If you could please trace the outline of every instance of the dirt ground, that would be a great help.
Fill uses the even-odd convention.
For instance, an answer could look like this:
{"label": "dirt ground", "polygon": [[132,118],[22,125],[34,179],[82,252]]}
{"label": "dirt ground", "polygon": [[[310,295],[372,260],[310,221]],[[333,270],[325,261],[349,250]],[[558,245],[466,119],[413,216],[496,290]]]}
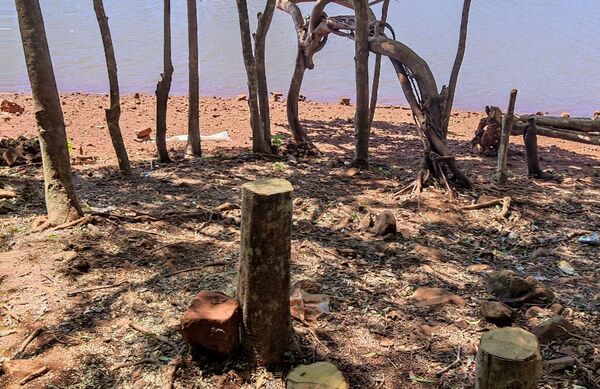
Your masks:
{"label": "dirt ground", "polygon": [[[566,308],[564,315],[576,328],[568,337],[540,344],[544,360],[570,355],[577,357],[577,367],[543,374],[540,388],[598,388],[600,356],[600,247],[580,244],[579,236],[600,231],[600,147],[540,137],[540,164],[563,181],[540,181],[526,178],[523,144],[518,137],[511,139],[509,184],[501,188],[490,180],[496,160],[469,154],[468,145],[482,113],[458,112],[453,115],[448,142],[460,165],[476,185],[472,191],[459,191],[455,196],[430,188],[417,198],[393,195],[415,177],[421,158],[421,147],[407,107],[379,107],[373,125],[370,168],[352,176],[346,173],[353,154],[353,107],[302,101],[299,114],[322,156],[290,160],[285,156],[261,159],[251,155],[247,102],[206,97],[201,100],[201,128],[204,135],[228,130],[230,142],[203,142],[203,159],[183,159],[184,142],[169,143],[176,164],[157,164],[154,160],[154,142],[136,142],[135,132],[154,125],[154,97],[123,97],[122,132],[136,172],[132,179],[119,176],[104,119],[107,96],[68,94],[62,100],[72,150],[74,178],[78,196],[86,211],[95,213],[88,225],[33,234],[29,229],[35,218],[45,214],[40,166],[0,167],[0,189],[15,190],[19,196],[9,200],[14,209],[0,215],[0,359],[13,358],[28,335],[38,328],[44,329],[17,357],[31,361],[23,371],[0,375],[0,387],[51,388],[154,388],[162,385],[175,352],[158,334],[180,345],[179,320],[194,295],[205,288],[235,295],[240,210],[213,211],[224,202],[239,204],[241,184],[262,177],[287,178],[295,187],[292,282],[307,280],[321,293],[331,296],[331,313],[309,322],[293,321],[303,350],[280,368],[252,371],[243,356],[223,361],[196,349],[184,356],[175,380],[175,388],[283,388],[286,374],[296,364],[325,360],[334,363],[348,379],[352,388],[473,388],[475,355],[481,334],[494,327],[481,316],[480,302],[495,299],[485,286],[490,271],[508,269],[540,281],[555,293],[555,301]],[[35,135],[32,101],[27,95],[0,95],[25,107],[23,115],[0,115],[0,136]],[[465,305],[416,306],[409,298],[418,287],[439,287],[463,298]],[[398,222],[398,234],[382,238],[357,228],[365,213],[377,214],[392,210]],[[496,219],[498,209],[460,210],[481,196],[512,197],[511,212],[507,220]],[[184,97],[172,97],[169,106],[169,136],[186,134],[187,102]],[[285,143],[287,133],[284,102],[272,102],[273,129]],[[22,387],[18,383],[26,374],[45,365],[50,371]],[[515,325],[528,329],[533,324],[523,316],[528,306],[519,306]],[[560,270],[558,261],[568,261],[574,272]],[[198,266],[202,269],[169,276],[172,272]],[[131,328],[130,322],[150,330],[148,335]],[[455,361],[460,348],[460,361],[441,374],[436,374]],[[84,291],[102,285],[110,288]]]}

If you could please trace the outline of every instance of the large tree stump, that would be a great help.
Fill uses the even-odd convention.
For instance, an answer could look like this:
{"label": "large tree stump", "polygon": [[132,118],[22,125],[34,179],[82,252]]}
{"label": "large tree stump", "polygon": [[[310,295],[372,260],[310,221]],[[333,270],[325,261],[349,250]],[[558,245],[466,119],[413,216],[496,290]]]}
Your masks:
{"label": "large tree stump", "polygon": [[290,311],[290,267],[292,208],[292,185],[285,179],[262,179],[245,184],[242,188],[242,206],[241,241],[237,296],[242,310],[242,345],[255,362],[260,365],[270,365],[280,362],[293,343],[293,334]]}
{"label": "large tree stump", "polygon": [[542,362],[537,339],[534,335],[520,328],[506,327],[490,331],[482,336],[477,355],[477,389],[536,389],[541,375]]}

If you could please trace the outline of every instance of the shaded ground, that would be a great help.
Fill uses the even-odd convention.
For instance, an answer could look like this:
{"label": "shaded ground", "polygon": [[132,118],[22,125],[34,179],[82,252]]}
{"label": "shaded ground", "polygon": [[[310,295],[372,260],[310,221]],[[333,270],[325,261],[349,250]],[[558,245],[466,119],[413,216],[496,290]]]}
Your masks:
{"label": "shaded ground", "polygon": [[[93,223],[83,227],[33,234],[28,231],[33,220],[44,213],[41,172],[35,167],[0,168],[2,186],[17,189],[16,211],[0,216],[0,358],[11,357],[34,327],[45,328],[20,357],[46,363],[51,372],[32,382],[29,387],[89,388],[96,387],[161,387],[173,350],[154,336],[146,336],[129,328],[130,321],[180,343],[179,320],[192,297],[201,289],[216,289],[234,295],[239,234],[239,209],[209,216],[215,207],[225,202],[239,203],[240,187],[246,181],[265,176],[288,178],[295,187],[292,281],[311,280],[332,299],[332,313],[306,325],[295,321],[305,352],[293,358],[293,364],[329,359],[342,370],[354,388],[473,388],[475,351],[482,332],[494,327],[481,317],[479,302],[493,298],[486,289],[486,273],[469,271],[474,263],[534,276],[555,291],[557,301],[567,308],[566,316],[584,335],[542,345],[545,360],[573,353],[589,368],[600,355],[600,319],[599,248],[580,244],[577,236],[600,229],[600,148],[541,138],[541,166],[564,178],[561,183],[527,180],[521,143],[511,149],[509,186],[499,188],[488,181],[496,160],[469,155],[467,143],[481,115],[474,113],[456,113],[451,124],[450,144],[464,170],[475,180],[475,190],[454,197],[431,189],[417,199],[393,195],[413,179],[420,162],[420,142],[411,129],[409,111],[399,107],[381,108],[375,120],[371,169],[349,178],[343,174],[353,154],[353,107],[310,103],[301,104],[301,115],[323,155],[289,164],[287,158],[257,159],[245,153],[250,144],[246,102],[204,98],[201,117],[204,134],[229,130],[232,142],[203,145],[207,157],[168,165],[152,164],[154,145],[134,142],[134,132],[153,125],[152,97],[124,98],[123,132],[135,166],[135,178],[125,180],[116,173],[102,114],[107,98],[74,94],[62,99],[74,152],[97,157],[96,164],[74,166],[77,191],[87,210],[109,211],[114,217],[95,217]],[[242,358],[220,362],[198,350],[186,356],[175,381],[177,388],[235,387],[235,379],[247,387],[280,388],[289,367],[252,373]],[[397,218],[401,234],[383,239],[357,229],[358,222],[367,212],[376,213],[390,209]],[[465,298],[466,306],[417,307],[407,299],[416,288],[441,287]],[[584,368],[544,374],[540,388],[598,387]],[[496,221],[494,208],[463,212],[458,207],[474,202],[481,195],[513,197],[509,221]],[[26,105],[26,113],[0,122],[3,135],[34,134],[31,106],[24,95],[9,98]],[[170,135],[185,134],[186,100],[173,98],[170,105]],[[285,135],[285,103],[273,103],[273,128]],[[461,363],[438,378],[435,373],[454,361],[458,345],[462,351]],[[169,277],[170,272],[217,262],[226,263]],[[564,275],[556,264],[565,259],[575,268],[575,275]],[[120,286],[69,296],[69,292],[102,285]],[[18,387],[17,378],[0,375],[0,386]],[[155,362],[115,369],[118,364],[146,360]],[[335,226],[347,215],[354,222],[340,229]],[[516,323],[527,328],[523,306]],[[181,155],[184,144],[173,143],[174,154]],[[64,258],[64,251],[77,251],[77,258]],[[542,256],[532,255],[539,248],[547,249]]]}

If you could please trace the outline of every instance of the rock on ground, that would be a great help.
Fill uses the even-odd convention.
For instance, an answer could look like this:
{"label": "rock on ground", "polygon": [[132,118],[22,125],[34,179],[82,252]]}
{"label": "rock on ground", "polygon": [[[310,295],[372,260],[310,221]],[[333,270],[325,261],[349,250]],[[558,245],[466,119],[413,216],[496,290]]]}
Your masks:
{"label": "rock on ground", "polygon": [[181,323],[181,329],[184,340],[189,343],[220,354],[227,355],[231,354],[239,342],[240,309],[237,301],[220,292],[210,291],[201,291],[196,295],[191,304],[184,314]]}
{"label": "rock on ground", "polygon": [[545,286],[531,277],[524,278],[517,276],[514,272],[507,270],[502,270],[491,275],[488,282],[488,286],[492,294],[496,296],[501,302],[518,304],[529,303],[550,303],[554,298],[554,294]]}
{"label": "rock on ground", "polygon": [[481,304],[481,309],[482,313],[487,321],[491,323],[495,324],[500,327],[510,326],[513,320],[514,316],[514,312],[511,308],[504,304],[499,302],[486,301]]}
{"label": "rock on ground", "polygon": [[374,234],[378,236],[383,236],[389,234],[393,234],[397,232],[396,219],[394,215],[391,211],[385,211],[378,215],[374,223],[373,230]]}

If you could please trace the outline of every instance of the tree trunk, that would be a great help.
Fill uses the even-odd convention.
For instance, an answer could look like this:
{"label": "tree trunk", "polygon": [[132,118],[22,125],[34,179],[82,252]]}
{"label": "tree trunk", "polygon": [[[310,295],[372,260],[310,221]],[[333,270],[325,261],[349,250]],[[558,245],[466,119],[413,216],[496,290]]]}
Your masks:
{"label": "tree trunk", "polygon": [[240,28],[241,39],[244,62],[247,74],[248,90],[248,102],[250,113],[250,117],[252,132],[253,148],[253,152],[267,154],[271,153],[271,148],[265,141],[264,136],[262,131],[260,113],[258,102],[258,85],[256,69],[256,64],[253,52],[251,36],[248,17],[248,9],[246,0],[236,0],[237,4]]}
{"label": "tree trunk", "polygon": [[186,150],[187,155],[201,156],[201,144],[199,118],[199,85],[198,52],[198,37],[197,14],[197,7],[196,0],[187,0],[188,34],[188,45],[189,59],[188,63],[189,71],[189,98],[188,121],[188,138]]}
{"label": "tree trunk", "polygon": [[370,129],[369,90],[368,56],[369,56],[369,8],[367,0],[355,0],[354,4],[356,20],[355,33],[356,95],[355,130],[355,153],[354,164],[358,166],[368,166],[368,157]]}
{"label": "tree trunk", "polygon": [[[378,98],[378,94],[380,78],[382,59],[382,54],[377,54],[375,59],[373,81],[371,93],[370,110],[370,125],[371,127],[374,117]],[[384,0],[382,8],[382,15],[381,20],[384,24],[387,20],[388,11],[389,5],[389,0]]]}
{"label": "tree trunk", "polygon": [[292,186],[288,181],[280,179],[262,179],[245,184],[242,188],[242,209],[240,261],[238,276],[237,296],[242,310],[242,344],[252,359],[260,365],[272,365],[282,361],[285,353],[294,345],[290,311],[290,264],[292,213]]}
{"label": "tree trunk", "polygon": [[482,336],[477,356],[476,371],[477,381],[476,388],[481,389],[536,389],[541,375],[542,363],[538,341],[534,335],[520,328],[506,327],[492,330]]}
{"label": "tree trunk", "polygon": [[49,225],[59,225],[77,219],[83,215],[76,196],[72,180],[65,125],[46,36],[43,18],[38,0],[15,0],[26,64],[30,81],[35,108],[35,113],[39,133],[45,184],[45,198]]}
{"label": "tree trunk", "polygon": [[261,124],[261,129],[265,143],[270,149],[271,145],[271,131],[270,120],[269,95],[266,75],[265,52],[265,46],[267,34],[270,27],[276,4],[276,0],[267,0],[263,14],[259,14],[257,30],[255,36],[255,50],[254,48],[257,80],[257,91],[259,103],[259,108]]}
{"label": "tree trunk", "polygon": [[537,130],[536,126],[535,119],[529,119],[528,125],[524,132],[523,136],[525,145],[528,171],[528,175],[540,178],[544,175],[540,168],[539,163],[537,148]]}
{"label": "tree trunk", "polygon": [[305,130],[299,120],[299,97],[304,75],[306,69],[303,49],[299,46],[297,53],[296,62],[292,79],[288,92],[286,104],[288,124],[294,138],[299,148],[303,148],[311,143]]}
{"label": "tree trunk", "polygon": [[121,113],[119,86],[117,72],[117,67],[108,20],[104,8],[102,0],[93,0],[94,9],[98,22],[103,43],[107,67],[110,90],[110,108],[105,110],[107,124],[112,143],[116,153],[120,170],[124,175],[131,175],[130,165],[128,155],[123,140],[119,122]]}
{"label": "tree trunk", "polygon": [[164,38],[163,45],[163,72],[161,75],[161,80],[158,82],[156,92],[157,99],[156,116],[156,142],[158,158],[159,162],[170,162],[166,142],[167,122],[166,122],[168,98],[171,85],[173,70],[171,55],[171,39],[170,0],[164,0],[164,10],[163,33]]}
{"label": "tree trunk", "polygon": [[518,90],[514,89],[511,92],[507,114],[503,118],[500,144],[498,152],[497,177],[500,183],[505,183],[507,180],[507,164],[509,143],[510,133],[511,135],[514,119],[514,112]]}

